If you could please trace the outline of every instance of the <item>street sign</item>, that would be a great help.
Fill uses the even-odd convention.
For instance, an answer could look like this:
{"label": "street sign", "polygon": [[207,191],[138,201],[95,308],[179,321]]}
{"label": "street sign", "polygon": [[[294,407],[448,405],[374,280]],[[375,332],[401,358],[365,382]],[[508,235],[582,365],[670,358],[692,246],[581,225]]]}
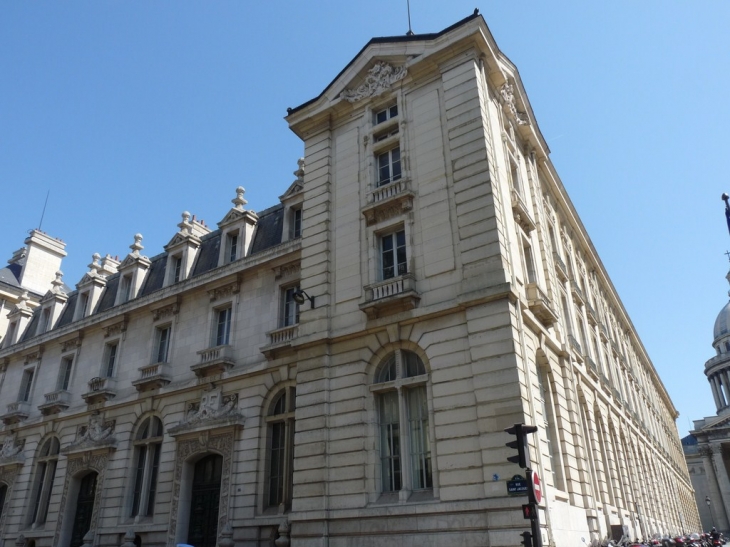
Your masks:
{"label": "street sign", "polygon": [[514,475],[512,479],[507,481],[507,491],[509,495],[527,495],[529,488],[528,482],[525,477],[518,475]]}
{"label": "street sign", "polygon": [[536,471],[532,471],[532,487],[534,498],[536,503],[540,503],[542,499],[542,489],[540,480],[538,475]]}

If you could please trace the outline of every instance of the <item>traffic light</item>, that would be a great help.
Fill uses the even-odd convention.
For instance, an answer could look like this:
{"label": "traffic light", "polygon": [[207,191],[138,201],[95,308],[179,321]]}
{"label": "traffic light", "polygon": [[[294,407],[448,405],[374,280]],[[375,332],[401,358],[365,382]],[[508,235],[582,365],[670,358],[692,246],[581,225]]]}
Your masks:
{"label": "traffic light", "polygon": [[523,538],[522,545],[525,547],[533,547],[532,538],[531,533],[526,531],[521,534]]}
{"label": "traffic light", "polygon": [[522,468],[527,468],[531,467],[530,460],[529,447],[527,441],[527,435],[537,431],[537,427],[519,423],[510,428],[505,429],[504,431],[510,434],[516,436],[516,440],[506,443],[506,446],[517,449],[519,455],[507,457],[508,461],[518,464]]}
{"label": "traffic light", "polygon": [[529,520],[534,520],[538,518],[538,510],[537,505],[533,503],[523,504],[522,507],[523,515],[524,519]]}

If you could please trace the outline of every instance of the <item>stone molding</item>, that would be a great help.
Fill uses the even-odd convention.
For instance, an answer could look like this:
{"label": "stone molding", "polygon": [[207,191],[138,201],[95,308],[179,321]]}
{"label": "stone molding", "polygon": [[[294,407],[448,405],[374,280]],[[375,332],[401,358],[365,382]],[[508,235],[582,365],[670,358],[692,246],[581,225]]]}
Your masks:
{"label": "stone molding", "polygon": [[184,418],[179,424],[168,429],[168,433],[172,436],[177,436],[188,433],[213,429],[230,426],[242,426],[244,421],[244,415],[237,409],[238,401],[237,393],[223,395],[221,388],[217,388],[205,392],[199,401],[190,402],[186,403],[186,413]]}
{"label": "stone molding", "polygon": [[519,125],[527,125],[530,123],[526,113],[517,110],[514,92],[514,88],[509,82],[505,82],[500,88],[500,94],[504,102],[504,106],[507,112],[515,121]]}
{"label": "stone molding", "polygon": [[90,414],[88,424],[80,426],[77,431],[76,440],[60,451],[65,454],[71,454],[103,448],[116,448],[116,439],[113,435],[115,427],[115,420],[104,422],[101,415],[98,411]]}
{"label": "stone molding", "polygon": [[240,283],[238,280],[223,286],[212,289],[208,291],[211,302],[233,296],[234,294],[238,294],[240,290]]}

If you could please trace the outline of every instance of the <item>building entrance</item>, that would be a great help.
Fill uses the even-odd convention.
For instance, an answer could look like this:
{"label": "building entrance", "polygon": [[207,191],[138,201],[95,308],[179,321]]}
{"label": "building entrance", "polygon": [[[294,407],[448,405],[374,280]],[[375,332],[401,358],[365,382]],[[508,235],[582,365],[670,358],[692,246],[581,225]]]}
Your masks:
{"label": "building entrance", "polygon": [[219,513],[219,500],[223,458],[218,455],[210,455],[198,461],[195,465],[192,489],[189,526],[188,533],[188,543],[197,547],[216,547],[217,541],[217,528]]}
{"label": "building entrance", "polygon": [[91,521],[94,508],[94,503],[97,477],[97,473],[91,472],[82,478],[78,495],[71,537],[70,547],[82,547],[84,535],[88,532],[91,526]]}

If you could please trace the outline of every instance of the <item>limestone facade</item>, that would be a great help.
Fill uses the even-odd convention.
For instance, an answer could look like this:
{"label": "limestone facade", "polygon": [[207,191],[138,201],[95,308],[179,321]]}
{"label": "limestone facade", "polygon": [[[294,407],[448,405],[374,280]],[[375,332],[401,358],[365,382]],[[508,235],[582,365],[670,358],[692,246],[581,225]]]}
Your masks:
{"label": "limestone facade", "polygon": [[287,122],[304,143],[305,155],[279,205],[257,213],[247,209],[242,187],[215,230],[186,213],[163,253],[147,258],[139,233],[122,262],[96,255],[75,291],[49,290],[17,339],[0,349],[0,407],[4,438],[0,455],[0,537],[6,544],[76,547],[86,539],[94,545],[206,546],[517,546],[528,526],[519,509],[526,497],[507,495],[506,481],[523,471],[510,462],[504,429],[522,421],[540,428],[530,439],[533,467],[543,479],[545,497],[540,508],[544,545],[577,545],[628,526],[631,536],[699,529],[699,518],[674,421],[678,416],[556,173],[515,67],[499,50],[482,17],[476,13],[437,34],[372,39],[320,96],[288,112]]}

